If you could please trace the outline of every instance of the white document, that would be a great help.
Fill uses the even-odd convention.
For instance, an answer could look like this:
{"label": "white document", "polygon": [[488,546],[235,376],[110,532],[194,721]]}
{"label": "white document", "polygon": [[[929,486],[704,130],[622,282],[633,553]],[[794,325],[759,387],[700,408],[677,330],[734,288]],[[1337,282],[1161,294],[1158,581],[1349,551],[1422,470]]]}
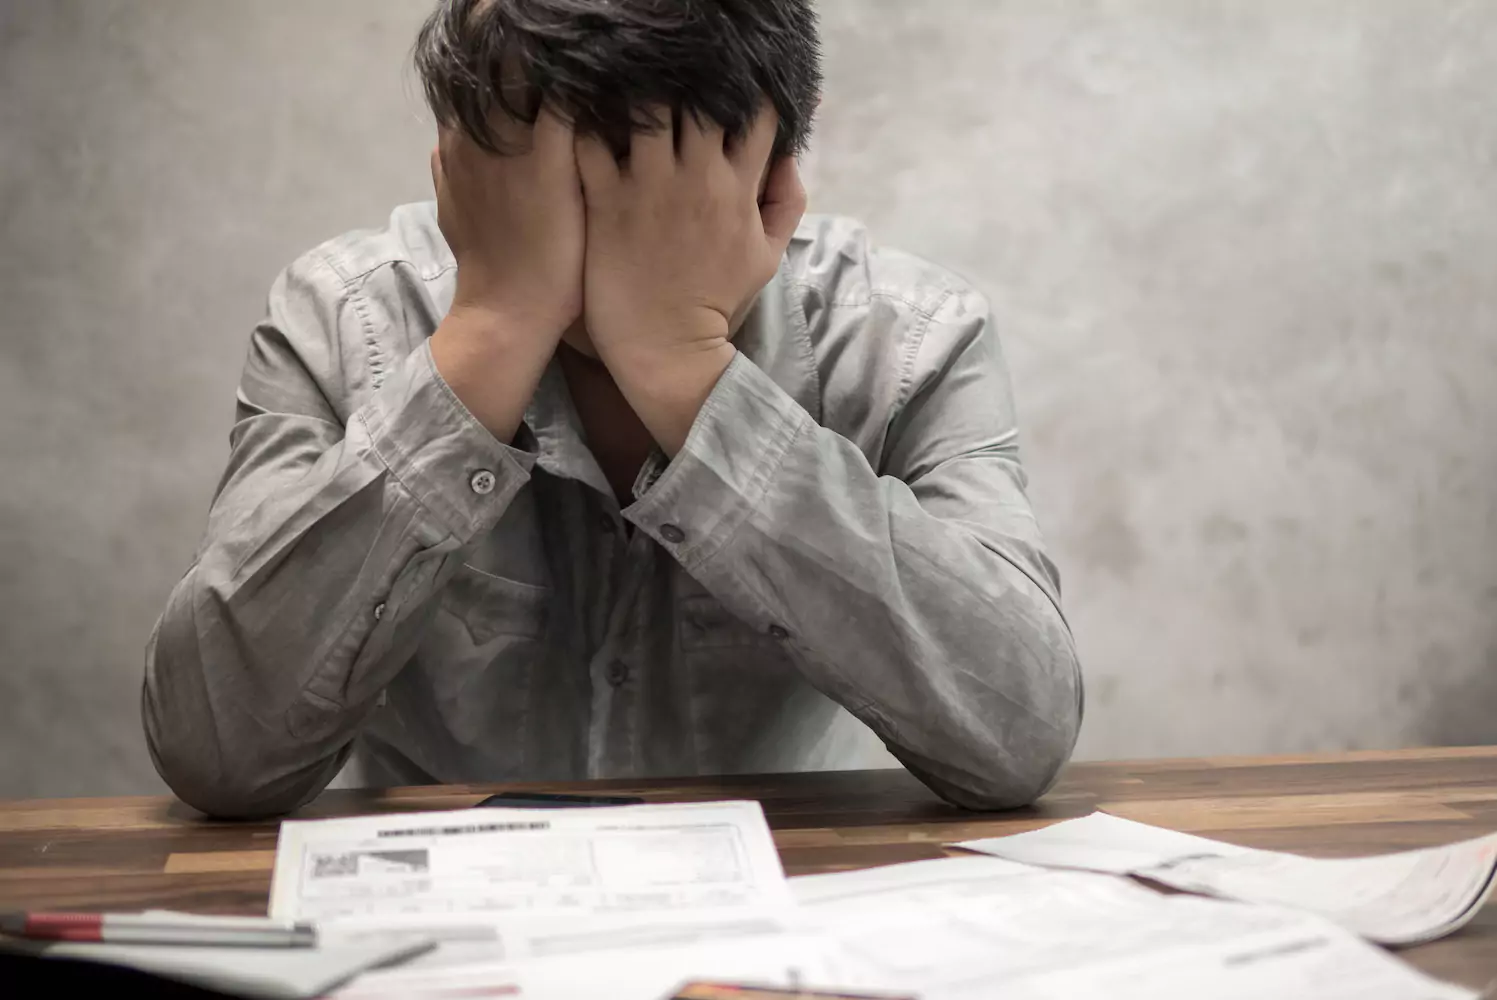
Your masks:
{"label": "white document", "polygon": [[284,823],[280,833],[269,908],[273,917],[316,921],[326,941],[367,941],[411,935],[437,938],[444,946],[422,965],[513,961],[599,949],[650,946],[782,931],[793,905],[762,810],[756,802],[715,803],[544,810],[499,808]]}
{"label": "white document", "polygon": [[1436,981],[1319,917],[1282,909],[1182,896],[1165,896],[1127,880],[1083,872],[1057,872],[972,856],[790,880],[805,919],[824,936],[824,968],[817,973],[839,987],[917,992],[924,1000],[1054,1000],[1091,997],[1148,1000],[1183,998],[1359,1000],[1473,1000],[1475,993]]}
{"label": "white document", "polygon": [[1187,891],[1289,907],[1320,914],[1370,940],[1389,945],[1404,945],[1437,939],[1470,922],[1490,895],[1497,872],[1497,835],[1435,848],[1353,859],[1312,859],[1290,854],[1244,848],[1099,813],[1032,832],[958,844],[962,848],[1026,864],[1138,875]]}

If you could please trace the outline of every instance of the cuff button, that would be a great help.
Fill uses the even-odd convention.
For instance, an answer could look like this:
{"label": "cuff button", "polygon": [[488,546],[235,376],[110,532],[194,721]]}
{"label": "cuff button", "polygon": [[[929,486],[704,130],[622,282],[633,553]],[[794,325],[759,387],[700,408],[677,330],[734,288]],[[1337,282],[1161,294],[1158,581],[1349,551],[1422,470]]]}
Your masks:
{"label": "cuff button", "polygon": [[475,494],[482,495],[487,495],[492,493],[496,485],[496,477],[490,470],[480,470],[473,473],[470,479],[470,487]]}

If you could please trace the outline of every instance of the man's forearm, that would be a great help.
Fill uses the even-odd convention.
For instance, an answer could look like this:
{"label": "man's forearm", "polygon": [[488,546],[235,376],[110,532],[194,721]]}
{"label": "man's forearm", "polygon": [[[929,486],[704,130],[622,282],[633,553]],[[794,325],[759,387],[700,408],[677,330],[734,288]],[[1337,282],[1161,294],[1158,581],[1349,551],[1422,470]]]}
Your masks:
{"label": "man's forearm", "polygon": [[657,540],[738,618],[782,643],[814,685],[865,721],[938,791],[960,804],[975,807],[1014,806],[1033,799],[1048,785],[1071,750],[1080,720],[1080,679],[1070,633],[1056,606],[1054,588],[1009,458],[979,453],[944,463],[915,486],[877,472],[856,445],[816,422],[750,361],[740,356],[724,374],[680,453],[625,516]]}
{"label": "man's forearm", "polygon": [[529,477],[529,457],[494,440],[455,399],[423,346],[404,361],[343,429],[323,419],[266,411],[245,418],[236,430],[232,471],[212,511],[207,538],[191,571],[177,584],[148,652],[143,710],[151,752],[164,779],[187,802],[213,815],[261,815],[292,808],[327,781],[381,690],[408,660],[449,557],[493,528]]}
{"label": "man's forearm", "polygon": [[149,747],[161,777],[188,803],[212,815],[239,817],[284,812],[322,789],[380,690],[402,664],[401,652],[443,559],[458,543],[396,479],[381,472],[382,462],[353,441],[332,446],[298,481],[271,483],[256,493],[256,518],[219,518],[193,567],[175,587],[148,648],[142,710]]}
{"label": "man's forearm", "polygon": [[[792,440],[779,462],[753,471],[766,488],[744,490],[741,509],[709,529],[727,539],[718,551],[686,569],[744,620],[782,643],[816,687],[834,697],[877,732],[901,760],[952,801],[971,808],[1006,808],[1028,803],[1044,791],[1070,753],[1080,721],[1080,680],[1072,638],[1023,542],[996,529],[931,514],[903,482],[877,476],[852,446],[824,428],[809,424]],[[693,539],[713,514],[699,520],[679,509],[667,515],[672,536]]]}

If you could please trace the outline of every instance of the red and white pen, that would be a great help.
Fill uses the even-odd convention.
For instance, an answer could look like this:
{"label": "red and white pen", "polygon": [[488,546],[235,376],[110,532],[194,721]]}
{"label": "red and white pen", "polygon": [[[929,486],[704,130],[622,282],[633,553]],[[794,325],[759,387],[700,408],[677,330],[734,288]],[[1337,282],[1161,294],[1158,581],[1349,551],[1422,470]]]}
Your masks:
{"label": "red and white pen", "polygon": [[220,917],[158,911],[143,913],[48,913],[44,912],[0,914],[0,933],[41,940],[138,944],[263,947],[316,947],[317,935],[315,925],[256,917]]}

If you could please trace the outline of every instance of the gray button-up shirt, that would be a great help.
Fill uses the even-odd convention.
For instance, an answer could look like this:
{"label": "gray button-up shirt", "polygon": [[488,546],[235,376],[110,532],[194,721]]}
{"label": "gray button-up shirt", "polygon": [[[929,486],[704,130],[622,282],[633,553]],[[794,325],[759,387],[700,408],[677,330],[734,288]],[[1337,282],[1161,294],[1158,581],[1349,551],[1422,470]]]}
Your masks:
{"label": "gray button-up shirt", "polygon": [[875,737],[942,796],[974,808],[1023,804],[1048,787],[1073,746],[1081,714],[1081,680],[1057,585],[1024,491],[1009,384],[986,301],[965,283],[915,257],[869,246],[863,229],[844,219],[808,217],[735,341],[740,352],[715,387],[676,458],[652,457],[623,510],[587,447],[557,363],[545,373],[514,443],[499,443],[474,419],[435,370],[427,342],[453,296],[455,265],[428,203],[396,209],[387,229],[343,235],[301,258],[279,278],[249,347],[229,459],[196,560],[172,593],[148,648],[142,716],[157,770],[185,801],[215,815],[255,815],[291,810],[319,792],[354,752],[371,783],[485,782],[834,768]]}

